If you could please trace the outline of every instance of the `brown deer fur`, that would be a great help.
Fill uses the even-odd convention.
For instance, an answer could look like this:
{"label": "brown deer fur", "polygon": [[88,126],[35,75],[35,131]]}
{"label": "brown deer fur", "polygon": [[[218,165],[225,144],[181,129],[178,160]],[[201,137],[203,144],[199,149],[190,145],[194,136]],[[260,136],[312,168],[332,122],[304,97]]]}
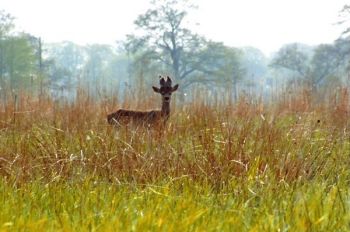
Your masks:
{"label": "brown deer fur", "polygon": [[179,85],[172,86],[172,81],[170,77],[165,78],[160,76],[160,88],[152,86],[153,90],[157,93],[160,93],[162,97],[162,106],[161,110],[142,111],[128,110],[124,109],[120,109],[115,112],[108,115],[107,118],[109,124],[120,125],[129,124],[130,122],[134,124],[150,125],[155,124],[161,122],[165,123],[168,119],[170,114],[170,104],[171,96],[172,92],[176,91]]}

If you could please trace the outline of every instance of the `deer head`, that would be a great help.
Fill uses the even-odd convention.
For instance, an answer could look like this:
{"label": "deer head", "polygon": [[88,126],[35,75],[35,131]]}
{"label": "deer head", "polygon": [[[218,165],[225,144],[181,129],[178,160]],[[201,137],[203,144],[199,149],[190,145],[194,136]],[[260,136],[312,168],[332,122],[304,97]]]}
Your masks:
{"label": "deer head", "polygon": [[162,97],[162,101],[167,103],[170,102],[172,92],[174,92],[178,89],[179,85],[177,84],[173,86],[172,85],[172,81],[170,77],[168,75],[166,79],[166,81],[164,77],[159,76],[160,80],[159,79],[160,87],[160,88],[153,86],[152,85],[153,90],[157,93],[160,93]]}

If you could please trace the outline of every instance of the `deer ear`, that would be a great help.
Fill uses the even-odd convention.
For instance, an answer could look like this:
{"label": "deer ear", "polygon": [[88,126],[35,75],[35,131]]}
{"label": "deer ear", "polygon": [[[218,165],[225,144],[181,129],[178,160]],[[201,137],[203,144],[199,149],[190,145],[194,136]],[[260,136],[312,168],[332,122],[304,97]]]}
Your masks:
{"label": "deer ear", "polygon": [[179,85],[180,84],[176,84],[176,85],[172,87],[172,92],[176,91],[178,89]]}
{"label": "deer ear", "polygon": [[160,93],[160,89],[154,86],[152,86],[152,87],[154,91],[154,92],[159,93]]}

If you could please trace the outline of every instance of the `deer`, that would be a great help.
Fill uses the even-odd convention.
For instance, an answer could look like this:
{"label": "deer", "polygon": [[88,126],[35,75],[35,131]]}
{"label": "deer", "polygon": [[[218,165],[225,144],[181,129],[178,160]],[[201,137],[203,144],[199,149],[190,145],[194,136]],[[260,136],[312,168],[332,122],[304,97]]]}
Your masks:
{"label": "deer", "polygon": [[161,110],[140,111],[124,109],[120,109],[112,113],[107,115],[107,120],[109,124],[114,125],[126,125],[130,123],[130,122],[137,125],[150,126],[158,124],[159,125],[164,125],[169,118],[170,114],[170,105],[171,97],[172,93],[178,89],[179,85],[177,84],[172,87],[172,79],[168,76],[165,78],[159,75],[159,80],[160,88],[152,86],[154,92],[161,94],[162,105]]}

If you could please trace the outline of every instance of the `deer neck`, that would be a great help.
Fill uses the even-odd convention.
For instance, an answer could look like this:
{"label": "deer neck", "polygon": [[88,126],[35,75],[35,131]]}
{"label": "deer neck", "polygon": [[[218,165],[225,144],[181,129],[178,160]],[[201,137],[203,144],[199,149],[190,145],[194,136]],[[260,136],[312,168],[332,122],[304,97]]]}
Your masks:
{"label": "deer neck", "polygon": [[162,101],[161,115],[165,117],[168,117],[170,114],[170,102]]}

